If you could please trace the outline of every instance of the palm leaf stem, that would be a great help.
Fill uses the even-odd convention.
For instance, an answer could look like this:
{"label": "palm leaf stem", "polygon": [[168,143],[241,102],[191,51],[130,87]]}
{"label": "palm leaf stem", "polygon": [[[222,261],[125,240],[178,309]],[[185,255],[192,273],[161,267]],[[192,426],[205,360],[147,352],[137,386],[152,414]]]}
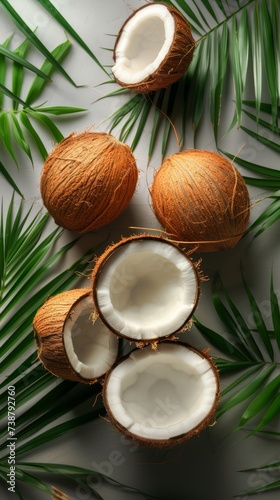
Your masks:
{"label": "palm leaf stem", "polygon": [[256,2],[254,1],[256,0],[246,0],[248,1],[241,5],[236,9],[229,14],[227,14],[225,19],[218,23],[207,31],[207,33],[203,34],[199,40],[198,41],[198,42],[210,35],[216,30],[220,30],[218,29],[224,25],[224,24],[229,22],[229,20],[235,17],[241,12],[246,10],[249,5]]}

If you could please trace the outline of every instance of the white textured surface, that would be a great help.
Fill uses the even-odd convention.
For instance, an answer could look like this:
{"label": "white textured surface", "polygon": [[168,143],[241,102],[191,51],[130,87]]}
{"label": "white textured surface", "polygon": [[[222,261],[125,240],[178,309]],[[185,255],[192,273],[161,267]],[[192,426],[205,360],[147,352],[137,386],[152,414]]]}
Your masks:
{"label": "white textured surface", "polygon": [[[229,436],[230,432],[238,422],[239,409],[224,416],[218,425],[182,446],[168,452],[141,449],[137,444],[127,441],[104,420],[98,419],[60,438],[21,458],[30,461],[66,463],[99,470],[118,480],[147,491],[163,500],[229,500],[245,490],[262,486],[280,478],[269,472],[240,473],[239,470],[280,460],[279,441],[262,437],[255,437],[242,441],[243,433]],[[270,275],[273,261],[276,281],[275,285],[279,295],[279,222],[254,244],[248,247],[248,242],[244,241],[234,249],[222,254],[203,255],[202,270],[210,277],[210,281],[202,284],[202,292],[197,315],[201,321],[221,333],[222,327],[213,309],[211,298],[211,280],[218,270],[245,318],[250,321],[250,310],[245,297],[240,292],[240,262],[241,258],[246,277],[262,310],[267,311]],[[79,117],[57,121],[64,135],[91,127],[95,130],[106,130],[109,123],[103,121],[126,100],[121,95],[105,100],[96,101],[112,90],[112,86],[97,86],[108,78],[74,42],[72,50],[63,65],[78,84],[86,84],[81,88],[74,88],[57,72],[53,74],[53,83],[43,92],[41,103],[47,100],[47,106],[68,105],[85,107],[89,111]],[[145,3],[137,0],[52,0],[61,12],[84,39],[104,64],[112,64],[111,53],[101,47],[112,47],[114,39],[110,35],[116,35],[123,22],[132,10]],[[127,211],[113,224],[98,233],[84,237],[66,260],[65,266],[77,259],[83,251],[94,243],[109,238],[109,242],[118,240],[121,236],[131,233],[130,226],[159,227],[150,209],[148,187],[151,178],[161,162],[160,139],[147,169],[147,149],[153,122],[148,120],[141,142],[137,148],[135,154],[141,173],[137,190]],[[10,0],[12,4],[34,30],[37,26],[37,34],[50,50],[66,39],[65,33],[45,12],[35,0]],[[237,154],[242,145],[244,159],[279,169],[279,153],[271,153],[261,144],[246,135],[239,128],[220,140],[220,148]],[[11,162],[11,173],[25,195],[24,208],[26,212],[34,202],[36,210],[42,206],[39,190],[39,181],[42,162],[38,155],[34,154],[34,170],[25,155],[21,154],[20,170]],[[215,146],[210,121],[207,116],[197,135],[196,147],[215,150]],[[0,11],[1,42],[14,32],[13,48],[22,41],[22,37],[8,18]],[[110,500],[134,500],[130,493],[97,483],[96,487],[99,494]],[[221,117],[221,130],[225,133],[233,117],[234,93],[230,84],[227,88],[227,106]],[[200,349],[209,348],[208,344],[194,328],[184,339]],[[63,489],[68,492],[72,500],[91,500],[84,491],[74,490],[63,482]],[[49,500],[49,496],[34,490],[31,498],[29,489],[23,488],[24,500]],[[11,189],[1,177],[0,189],[6,208],[11,198]],[[265,193],[255,188],[250,188],[252,202],[259,200]],[[186,147],[193,147],[192,127],[189,120],[186,141]],[[275,500],[279,498],[279,491],[273,491],[266,495],[260,496],[260,500]],[[0,500],[10,500],[15,497],[0,486]],[[253,209],[252,220],[263,210],[264,203],[256,203]],[[169,145],[169,153],[177,150],[176,141],[172,135]],[[36,64],[42,59],[31,50],[30,59]],[[48,150],[52,150],[53,144],[46,133],[45,140]],[[67,243],[73,236],[66,232],[61,243]],[[245,98],[252,98],[252,89],[248,86],[245,92]],[[29,87],[32,76],[26,73],[25,88]],[[74,407],[71,416],[76,417],[77,413]],[[15,204],[20,203],[16,196]]]}
{"label": "white textured surface", "polygon": [[118,349],[118,342],[116,336],[98,319],[93,317],[94,311],[93,303],[91,297],[87,297],[79,301],[65,323],[64,332],[64,341],[65,349],[72,367],[83,377],[87,379],[92,379],[97,378],[103,375],[111,368],[117,357]]}

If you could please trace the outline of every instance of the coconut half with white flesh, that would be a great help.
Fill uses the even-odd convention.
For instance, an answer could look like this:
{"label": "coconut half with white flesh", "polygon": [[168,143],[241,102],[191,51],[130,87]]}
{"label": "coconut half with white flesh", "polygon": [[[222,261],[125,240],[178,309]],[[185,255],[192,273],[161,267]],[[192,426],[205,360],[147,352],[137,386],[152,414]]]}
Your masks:
{"label": "coconut half with white flesh", "polygon": [[158,344],[156,351],[149,346],[133,351],[119,362],[107,374],[104,381],[103,394],[104,404],[110,420],[119,430],[127,436],[149,446],[170,446],[175,445],[199,433],[207,426],[213,424],[219,397],[219,379],[217,369],[209,356],[184,343],[178,342],[166,341]]}
{"label": "coconut half with white flesh", "polygon": [[102,320],[116,335],[141,344],[157,341],[164,338],[171,337],[188,326],[198,302],[199,292],[199,275],[197,267],[187,255],[182,248],[166,239],[161,237],[145,235],[139,235],[126,238],[108,248],[97,261],[93,272],[92,279],[93,298],[97,312]]}
{"label": "coconut half with white flesh", "polygon": [[140,93],[146,93],[166,87],[176,81],[184,75],[192,59],[195,45],[190,26],[184,16],[177,9],[163,3],[152,3],[139,8],[127,19],[121,28],[115,43],[114,52],[114,64],[112,71],[116,81],[122,86]]}
{"label": "coconut half with white flesh", "polygon": [[38,352],[38,356],[46,369],[56,376],[61,378],[90,384],[100,379],[112,366],[115,362],[118,354],[118,339],[100,320],[94,316],[94,306],[91,295],[91,289],[74,289],[56,295],[47,300],[37,312],[33,321],[33,325]]}

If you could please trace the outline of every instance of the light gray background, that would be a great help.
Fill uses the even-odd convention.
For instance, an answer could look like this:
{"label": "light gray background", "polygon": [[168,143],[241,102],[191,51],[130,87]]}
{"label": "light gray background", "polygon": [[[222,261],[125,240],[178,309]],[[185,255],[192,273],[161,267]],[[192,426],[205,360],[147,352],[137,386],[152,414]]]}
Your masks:
{"label": "light gray background", "polygon": [[[123,482],[154,495],[163,500],[228,500],[248,489],[261,486],[274,480],[272,473],[240,473],[242,469],[280,460],[279,441],[258,436],[244,441],[245,433],[230,434],[240,415],[239,411],[234,410],[224,416],[214,427],[204,431],[201,435],[169,451],[145,449],[125,440],[106,420],[98,419],[20,459],[67,463],[100,470]],[[275,267],[275,286],[278,292],[280,287],[277,257],[279,253],[279,224],[276,224],[252,246],[248,247],[248,241],[243,241],[234,249],[222,254],[203,254],[202,270],[210,279],[202,285],[202,294],[197,314],[198,318],[209,327],[222,333],[222,327],[213,310],[211,299],[211,279],[219,271],[226,286],[246,318],[251,319],[246,297],[240,294],[242,287],[239,267],[242,258],[247,281],[264,312],[269,298],[269,283],[272,261]],[[65,136],[73,131],[80,132],[86,129],[108,131],[108,121],[104,121],[124,100],[121,96],[97,101],[101,97],[112,90],[112,86],[97,86],[107,80],[106,76],[74,41],[71,51],[63,65],[77,83],[86,85],[76,90],[58,73],[54,74],[52,84],[47,87],[44,96],[48,106],[59,105],[86,107],[88,112],[76,118],[58,119],[56,122]],[[112,53],[103,49],[113,46],[114,38],[123,22],[133,9],[145,3],[137,0],[57,0],[53,2],[91,48],[103,64],[112,65]],[[137,190],[128,209],[116,222],[94,234],[85,236],[68,258],[71,263],[82,251],[95,242],[103,241],[109,235],[109,241],[116,241],[123,235],[131,233],[130,226],[159,228],[150,208],[148,188],[155,171],[161,164],[160,141],[147,169],[147,146],[153,121],[149,121],[135,155],[141,174]],[[34,0],[19,0],[10,2],[33,29],[37,26],[37,35],[50,50],[66,39],[64,32]],[[220,141],[221,148],[236,154],[243,145],[243,157],[277,169],[279,162],[278,156],[266,150],[263,146],[236,129]],[[42,206],[39,190],[39,180],[42,162],[34,153],[35,162],[34,170],[23,155],[19,171],[11,163],[11,172],[25,196],[25,210],[33,203],[36,209]],[[207,114],[198,135],[196,146],[202,149],[216,150],[209,118]],[[120,489],[99,484],[96,488],[106,500],[134,499],[138,496]],[[14,31],[13,45],[17,46],[22,38],[8,18],[0,10],[0,24],[1,42]],[[227,104],[221,117],[221,130],[225,131],[232,118],[234,93],[229,83],[227,90]],[[263,210],[268,202],[260,200],[266,193],[254,188],[249,188],[253,205],[251,221]],[[197,347],[203,349],[208,347],[207,342],[193,329],[182,337]],[[74,500],[86,500],[90,498],[81,491],[73,491],[63,480],[60,485]],[[24,499],[29,500],[45,499],[46,495],[23,487]],[[11,189],[1,177],[1,192],[7,207],[11,196]],[[270,500],[279,498],[279,491],[265,494],[259,498]],[[193,147],[193,134],[189,127],[186,143],[187,147]],[[14,496],[1,488],[1,499],[11,500]],[[174,136],[169,144],[169,153],[178,150]],[[70,240],[74,236],[65,230],[61,244]],[[36,65],[41,58],[32,50],[29,55]],[[54,146],[46,135],[46,143],[49,151]],[[252,97],[252,90],[248,87],[245,91],[246,97]],[[31,76],[25,82],[26,89],[30,83]],[[227,385],[229,380],[224,379],[223,385]],[[277,422],[271,427],[277,429]],[[73,407],[73,417],[77,413]],[[55,226],[51,222],[50,230]]]}

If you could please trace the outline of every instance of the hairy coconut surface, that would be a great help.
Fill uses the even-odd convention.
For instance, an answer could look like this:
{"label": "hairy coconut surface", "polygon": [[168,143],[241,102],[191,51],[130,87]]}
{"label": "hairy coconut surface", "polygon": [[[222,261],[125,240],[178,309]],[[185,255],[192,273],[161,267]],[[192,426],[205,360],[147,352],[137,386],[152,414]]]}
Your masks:
{"label": "hairy coconut surface", "polygon": [[109,417],[113,424],[126,435],[151,446],[166,446],[176,444],[202,431],[207,425],[212,424],[219,397],[219,379],[217,370],[209,357],[203,353],[185,344],[177,342],[166,342],[159,343],[155,351],[148,346],[133,351],[108,372],[105,379],[103,391],[104,403]]}
{"label": "hairy coconut surface", "polygon": [[250,200],[248,190],[243,177],[231,162],[218,153],[202,150],[194,150],[190,149],[168,156],[156,173],[151,188],[152,208],[158,220],[170,235],[177,240],[193,243],[198,243],[198,251],[205,252],[225,250],[234,247],[243,235],[247,226],[250,214]]}
{"label": "hairy coconut surface", "polygon": [[47,300],[37,312],[34,318],[33,325],[39,358],[47,370],[59,377],[65,379],[87,383],[92,383],[104,375],[112,366],[117,358],[118,350],[118,342],[116,338],[99,319],[94,317],[94,308],[90,289],[75,289],[63,292]]}
{"label": "hairy coconut surface", "polygon": [[121,29],[115,42],[114,55],[115,64],[112,69],[115,79],[121,86],[126,87],[141,93],[151,92],[165,87],[173,83],[183,76],[192,60],[195,44],[190,27],[185,17],[176,9],[163,3],[152,3],[139,8],[126,20]]}
{"label": "hairy coconut surface", "polygon": [[138,171],[134,157],[129,147],[116,139],[111,134],[85,132],[77,135],[72,134],[57,145],[47,158],[42,169],[40,186],[43,203],[58,225],[70,230],[81,232],[97,229],[113,221],[125,210],[133,195],[136,187],[138,176]]}
{"label": "hairy coconut surface", "polygon": [[169,336],[182,330],[188,323],[197,305],[199,294],[199,280],[197,268],[180,247],[164,238],[144,235],[138,235],[124,239],[108,248],[96,263],[92,277],[93,297],[96,309],[104,323],[116,334],[125,338],[145,343]]}

